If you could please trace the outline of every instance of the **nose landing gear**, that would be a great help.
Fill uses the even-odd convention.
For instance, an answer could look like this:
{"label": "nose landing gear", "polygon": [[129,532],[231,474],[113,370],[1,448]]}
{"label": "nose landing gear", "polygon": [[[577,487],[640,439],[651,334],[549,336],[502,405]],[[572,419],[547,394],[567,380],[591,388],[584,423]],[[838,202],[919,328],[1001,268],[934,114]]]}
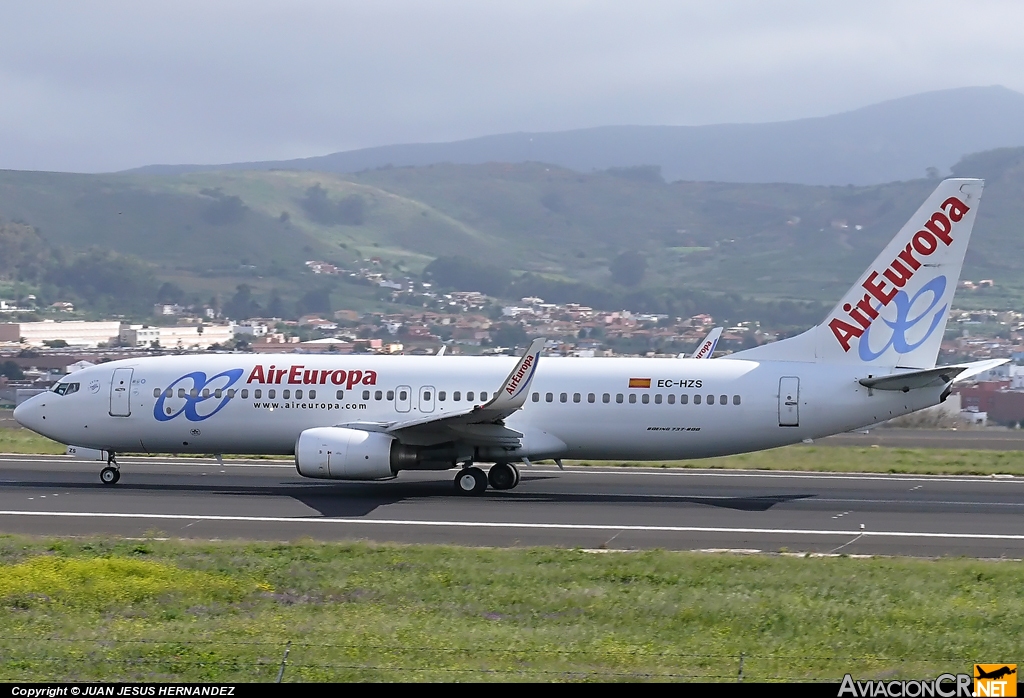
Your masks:
{"label": "nose landing gear", "polygon": [[100,479],[103,484],[108,485],[114,485],[120,480],[120,471],[116,461],[116,455],[112,450],[108,455],[108,465],[102,469],[100,473]]}

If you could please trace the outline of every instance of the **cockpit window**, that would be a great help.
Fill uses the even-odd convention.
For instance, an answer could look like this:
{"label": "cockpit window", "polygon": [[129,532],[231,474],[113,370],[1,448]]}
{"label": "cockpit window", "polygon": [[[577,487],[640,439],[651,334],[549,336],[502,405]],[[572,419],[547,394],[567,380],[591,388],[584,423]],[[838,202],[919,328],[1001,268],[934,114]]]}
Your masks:
{"label": "cockpit window", "polygon": [[76,392],[80,389],[80,384],[76,382],[71,383],[59,383],[53,387],[53,391],[59,395],[68,395]]}

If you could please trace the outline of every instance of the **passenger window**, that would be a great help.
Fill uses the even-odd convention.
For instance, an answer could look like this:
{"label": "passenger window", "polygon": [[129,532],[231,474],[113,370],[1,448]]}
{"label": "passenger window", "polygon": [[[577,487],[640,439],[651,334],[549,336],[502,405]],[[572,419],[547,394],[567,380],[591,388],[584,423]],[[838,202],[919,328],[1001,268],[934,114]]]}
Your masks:
{"label": "passenger window", "polygon": [[198,389],[194,388],[192,388],[189,392],[190,397],[193,398],[197,398],[199,394]]}
{"label": "passenger window", "polygon": [[723,405],[727,405],[728,403],[728,396],[726,395],[720,395],[719,398],[719,404]]}
{"label": "passenger window", "polygon": [[573,402],[576,403],[580,403],[582,398],[581,394],[579,393],[574,393],[573,398]]}
{"label": "passenger window", "polygon": [[656,394],[654,400],[655,404],[661,404],[662,402],[662,395],[660,394]]}
{"label": "passenger window", "polygon": [[630,395],[629,393],[629,403],[631,404],[635,404],[637,400],[636,395],[635,393],[631,393]]}
{"label": "passenger window", "polygon": [[[456,390],[453,394],[453,401],[461,401],[461,392]],[[403,400],[407,399],[404,390],[401,395],[401,399]]]}
{"label": "passenger window", "polygon": [[446,401],[446,391],[439,391],[437,396],[438,400],[438,401],[442,402]]}
{"label": "passenger window", "polygon": [[303,391],[300,389],[296,389],[295,392],[295,399],[297,400],[301,400],[303,396]]}
{"label": "passenger window", "polygon": [[153,394],[154,398],[158,398],[160,396],[161,390],[158,388],[154,388]]}
{"label": "passenger window", "polygon": [[712,393],[707,396],[707,405],[711,405],[715,404],[715,397]]}
{"label": "passenger window", "polygon": [[550,403],[553,402],[553,394],[549,392],[545,394],[545,398],[546,402]]}
{"label": "passenger window", "polygon": [[623,403],[623,394],[619,393],[620,394],[616,394],[616,403],[620,403],[619,404]]}
{"label": "passenger window", "polygon": [[595,403],[596,401],[596,395],[593,393],[589,393],[588,396],[588,402],[591,403]]}
{"label": "passenger window", "polygon": [[733,405],[740,405],[741,403],[741,399],[739,395],[738,394],[733,396]]}
{"label": "passenger window", "polygon": [[394,400],[394,398],[395,394],[393,390],[388,390],[390,391],[387,391],[386,399],[389,401]]}
{"label": "passenger window", "polygon": [[602,402],[606,404],[610,402],[610,394],[606,393],[605,392],[602,396]]}
{"label": "passenger window", "polygon": [[487,401],[488,397],[488,393],[486,392],[481,392],[480,395],[480,400],[483,401]]}
{"label": "passenger window", "polygon": [[223,396],[223,390],[219,388],[215,390],[214,397],[218,399],[222,398]]}
{"label": "passenger window", "polygon": [[165,398],[169,398],[173,397],[173,390],[169,388],[164,391],[164,396]]}
{"label": "passenger window", "polygon": [[316,399],[316,391],[312,389],[308,391],[308,397],[311,401]]}
{"label": "passenger window", "polygon": [[[403,401],[407,399],[408,395],[407,391],[403,390],[399,392],[399,399]],[[455,398],[457,401],[458,397],[458,393],[457,392]]]}
{"label": "passenger window", "polygon": [[646,393],[644,393],[641,398],[643,403],[644,404],[648,404],[650,401],[650,395]]}
{"label": "passenger window", "polygon": [[671,394],[667,395],[667,400],[668,404],[674,404],[675,402],[675,396],[674,394]]}
{"label": "passenger window", "polygon": [[688,404],[689,398],[690,397],[686,394],[681,394],[679,400],[682,405]]}
{"label": "passenger window", "polygon": [[180,398],[185,398],[186,396],[186,392],[184,388],[179,388],[177,394],[179,399]]}
{"label": "passenger window", "polygon": [[540,394],[536,392],[532,393],[532,398],[533,402],[539,402],[540,400]]}
{"label": "passenger window", "polygon": [[236,390],[234,389],[228,389],[227,392],[227,396],[229,399],[233,399],[236,395]]}
{"label": "passenger window", "polygon": [[474,399],[474,392],[472,391],[468,391],[466,395],[466,400],[472,402]]}
{"label": "passenger window", "polygon": [[380,390],[378,390],[374,392],[374,399],[378,401],[382,400],[383,398],[383,392]]}
{"label": "passenger window", "polygon": [[275,389],[272,389],[268,390],[268,398],[273,400],[276,396],[276,391]]}
{"label": "passenger window", "polygon": [[362,394],[362,399],[365,400],[369,400],[370,398],[370,391],[368,390],[364,390]]}
{"label": "passenger window", "polygon": [[210,397],[210,391],[207,387],[202,390],[202,397],[205,399]]}
{"label": "passenger window", "polygon": [[560,393],[560,402],[564,403],[567,402],[567,393],[562,392],[564,393]]}
{"label": "passenger window", "polygon": [[255,389],[254,392],[254,398],[259,400],[262,396],[262,390],[260,389]]}
{"label": "passenger window", "polygon": [[344,396],[344,392],[343,390],[340,390],[336,391],[336,399],[338,400],[342,400]]}
{"label": "passenger window", "polygon": [[248,397],[248,390],[246,389],[242,389],[240,395],[242,399],[247,399]]}
{"label": "passenger window", "polygon": [[431,399],[431,394],[430,392],[426,392],[424,393],[423,394],[423,400],[429,402]]}
{"label": "passenger window", "polygon": [[284,389],[282,392],[282,398],[286,400],[290,399],[291,393],[292,392],[288,389]]}

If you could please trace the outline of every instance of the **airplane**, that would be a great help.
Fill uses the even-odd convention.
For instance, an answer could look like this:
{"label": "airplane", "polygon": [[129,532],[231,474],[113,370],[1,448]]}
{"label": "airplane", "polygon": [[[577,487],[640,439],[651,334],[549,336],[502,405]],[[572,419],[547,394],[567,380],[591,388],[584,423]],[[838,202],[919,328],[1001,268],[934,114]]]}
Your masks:
{"label": "airplane", "polygon": [[1001,359],[936,367],[936,361],[984,185],[981,179],[945,179],[820,324],[797,336],[727,355],[716,360],[690,359],[542,357],[545,339],[535,339],[520,357],[459,357],[339,355],[206,355],[129,358],[83,369],[61,379],[52,390],[31,398],[16,408],[14,418],[29,429],[70,446],[69,452],[106,460],[99,478],[110,485],[120,480],[117,453],[274,454],[292,456],[300,476],[340,480],[387,480],[407,470],[456,470],[455,491],[469,496],[517,487],[521,466],[541,460],[658,460],[693,459],[762,450],[849,431],[938,404],[950,394],[952,384],[1005,362]]}

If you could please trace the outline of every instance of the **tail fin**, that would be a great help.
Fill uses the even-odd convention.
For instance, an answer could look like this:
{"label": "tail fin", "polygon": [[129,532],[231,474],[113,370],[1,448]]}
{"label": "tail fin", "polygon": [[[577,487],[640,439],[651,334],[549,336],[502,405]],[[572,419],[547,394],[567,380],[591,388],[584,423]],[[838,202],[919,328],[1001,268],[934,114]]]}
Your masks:
{"label": "tail fin", "polygon": [[823,323],[796,337],[733,354],[730,358],[741,358],[828,362],[911,368],[930,368],[935,365],[984,185],[983,179],[948,179],[943,181],[828,315]]}

